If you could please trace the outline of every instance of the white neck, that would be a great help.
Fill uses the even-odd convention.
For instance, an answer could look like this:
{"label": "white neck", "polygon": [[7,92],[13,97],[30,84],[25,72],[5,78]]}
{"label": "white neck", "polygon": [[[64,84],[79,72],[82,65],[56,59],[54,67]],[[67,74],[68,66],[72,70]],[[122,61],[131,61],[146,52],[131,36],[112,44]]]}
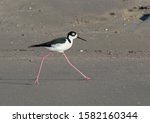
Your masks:
{"label": "white neck", "polygon": [[68,38],[71,42],[72,43],[75,38],[71,36],[68,37]]}

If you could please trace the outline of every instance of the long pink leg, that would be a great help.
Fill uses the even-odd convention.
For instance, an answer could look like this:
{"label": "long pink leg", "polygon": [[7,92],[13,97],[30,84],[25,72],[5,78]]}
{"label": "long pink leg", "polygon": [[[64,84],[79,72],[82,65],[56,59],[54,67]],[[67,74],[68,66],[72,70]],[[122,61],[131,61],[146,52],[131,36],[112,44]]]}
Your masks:
{"label": "long pink leg", "polygon": [[52,53],[50,53],[48,54],[43,57],[42,58],[41,63],[39,68],[38,73],[36,77],[36,79],[34,83],[37,84],[39,84],[39,78],[42,67],[44,60]]}
{"label": "long pink leg", "polygon": [[86,80],[90,80],[91,78],[86,76],[85,74],[84,74],[71,63],[65,53],[63,53],[64,56],[70,66],[72,67],[83,76]]}

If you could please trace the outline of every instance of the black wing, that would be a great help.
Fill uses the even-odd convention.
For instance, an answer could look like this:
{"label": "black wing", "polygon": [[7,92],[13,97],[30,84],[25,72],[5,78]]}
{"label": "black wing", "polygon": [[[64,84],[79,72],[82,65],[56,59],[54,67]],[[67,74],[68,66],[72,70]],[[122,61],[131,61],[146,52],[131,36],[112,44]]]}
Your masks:
{"label": "black wing", "polygon": [[62,38],[58,38],[51,41],[39,44],[29,46],[29,48],[34,47],[50,47],[55,44],[62,43],[63,43],[67,40],[66,39],[65,37],[60,37]]}

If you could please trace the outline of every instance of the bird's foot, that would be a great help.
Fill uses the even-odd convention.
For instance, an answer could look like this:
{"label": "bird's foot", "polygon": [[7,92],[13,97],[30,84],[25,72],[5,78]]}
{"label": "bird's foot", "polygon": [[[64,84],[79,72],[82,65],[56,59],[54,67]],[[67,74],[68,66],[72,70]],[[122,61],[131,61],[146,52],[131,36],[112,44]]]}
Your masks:
{"label": "bird's foot", "polygon": [[37,78],[34,82],[35,85],[39,85],[39,82]]}
{"label": "bird's foot", "polygon": [[85,79],[86,80],[91,80],[91,78],[86,76]]}

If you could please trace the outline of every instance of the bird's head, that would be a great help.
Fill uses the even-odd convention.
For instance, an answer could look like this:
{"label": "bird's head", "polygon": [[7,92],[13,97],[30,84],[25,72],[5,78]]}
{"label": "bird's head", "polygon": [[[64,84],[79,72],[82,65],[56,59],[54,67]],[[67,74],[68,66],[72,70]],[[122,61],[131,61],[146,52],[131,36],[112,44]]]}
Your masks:
{"label": "bird's head", "polygon": [[83,40],[84,41],[88,41],[78,36],[76,32],[72,31],[70,31],[67,36],[67,38],[70,38],[68,39],[73,40],[77,38]]}

